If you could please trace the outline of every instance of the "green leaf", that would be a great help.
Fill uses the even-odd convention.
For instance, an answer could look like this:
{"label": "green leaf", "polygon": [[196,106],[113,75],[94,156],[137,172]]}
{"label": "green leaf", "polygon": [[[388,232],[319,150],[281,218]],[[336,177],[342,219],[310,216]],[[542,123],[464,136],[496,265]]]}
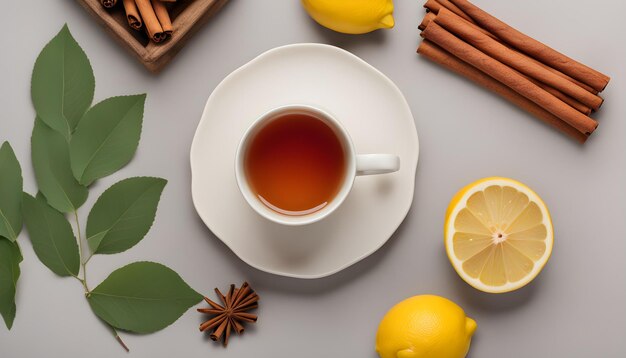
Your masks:
{"label": "green leaf", "polygon": [[88,111],[81,121],[71,141],[70,152],[72,168],[75,177],[82,185],[89,185],[95,180],[106,176],[118,170],[131,160],[137,148],[139,142],[141,131],[144,106],[146,95],[140,95],[116,97],[107,99],[97,104]]}
{"label": "green leaf", "polygon": [[105,191],[97,200],[88,217],[86,231],[88,243],[93,253],[108,254],[123,252],[136,244],[146,235],[153,223],[161,194],[167,182],[164,178],[136,177],[123,180],[115,184]]}
{"label": "green leaf", "polygon": [[61,134],[67,141],[71,138],[71,134],[85,112],[91,104],[94,95],[95,81],[91,66],[86,55],[72,36],[66,24],[62,29],[43,49],[36,60],[31,79],[31,96],[37,115],[49,126]]}
{"label": "green leaf", "polygon": [[19,263],[23,260],[19,248],[16,243],[10,241],[0,236],[0,314],[3,318],[8,329],[11,330],[16,313],[15,296],[17,283],[20,273]]}
{"label": "green leaf", "polygon": [[41,191],[38,191],[35,197],[37,200],[47,204],[47,201],[45,197]]}
{"label": "green leaf", "polygon": [[22,229],[22,216],[21,212],[23,183],[21,168],[13,150],[8,142],[4,142],[0,148],[0,235],[14,242]]}
{"label": "green leaf", "polygon": [[162,329],[173,323],[188,309],[200,301],[202,296],[187,285],[176,272],[163,265],[152,262],[135,262],[115,271],[88,295],[88,301],[95,314],[108,323],[116,328],[139,333],[151,333]]}
{"label": "green leaf", "polygon": [[63,276],[77,276],[80,268],[80,260],[77,242],[70,225],[65,216],[46,204],[40,200],[34,198],[25,192],[23,195],[23,212],[25,224],[31,240],[34,250],[40,261],[52,271],[58,275]]}
{"label": "green leaf", "polygon": [[32,160],[36,179],[39,189],[44,195],[51,206],[62,212],[72,212],[79,208],[85,201],[88,194],[88,190],[77,182],[72,173],[70,163],[68,144],[61,135],[51,129],[40,120],[36,118],[31,140]]}

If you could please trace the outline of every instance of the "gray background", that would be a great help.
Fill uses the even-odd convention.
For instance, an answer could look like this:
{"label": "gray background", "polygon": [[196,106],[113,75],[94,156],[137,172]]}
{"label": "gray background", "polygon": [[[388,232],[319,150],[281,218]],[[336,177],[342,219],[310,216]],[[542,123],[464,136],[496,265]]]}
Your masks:
{"label": "gray background", "polygon": [[[96,101],[115,95],[148,92],[142,139],[136,157],[125,169],[98,182],[80,213],[82,220],[101,191],[121,178],[139,175],[159,175],[168,179],[155,224],[147,238],[127,253],[96,257],[89,263],[89,281],[93,287],[116,268],[136,260],[157,260],[177,270],[192,287],[207,294],[232,282],[250,281],[263,298],[259,321],[241,338],[235,336],[227,350],[214,344],[196,330],[201,316],[191,310],[169,328],[151,335],[122,334],[134,357],[208,356],[217,357],[374,357],[375,330],[381,317],[393,304],[414,294],[440,294],[457,302],[479,323],[469,357],[626,357],[626,170],[625,45],[624,2],[616,0],[535,0],[517,1],[475,0],[478,4],[531,35],[612,76],[604,106],[596,117],[602,123],[587,144],[582,147],[494,96],[416,56],[422,0],[395,0],[396,28],[363,36],[346,36],[326,30],[310,21],[297,0],[233,0],[193,39],[166,71],[157,77],[148,73],[100,28],[75,1],[25,1],[3,1],[0,67],[0,140],[10,140],[23,166],[26,190],[35,192],[29,145],[34,114],[29,93],[30,76],[36,55],[66,21],[88,55],[96,74]],[[413,111],[421,143],[414,204],[404,224],[380,252],[332,277],[311,281],[282,278],[258,271],[238,260],[202,223],[192,207],[188,153],[205,101],[215,86],[230,72],[269,48],[299,42],[322,42],[336,45],[355,53],[390,77],[403,91]],[[526,288],[504,295],[482,294],[464,283],[452,269],[443,250],[442,229],[445,209],[454,192],[472,180],[491,175],[509,176],[525,182],[541,195],[552,212],[556,236],[552,258],[540,276]],[[92,315],[77,280],[58,278],[38,262],[24,233],[20,239],[25,256],[17,301],[18,312],[12,332],[0,327],[0,357],[81,356],[103,357],[126,356],[105,327]]]}

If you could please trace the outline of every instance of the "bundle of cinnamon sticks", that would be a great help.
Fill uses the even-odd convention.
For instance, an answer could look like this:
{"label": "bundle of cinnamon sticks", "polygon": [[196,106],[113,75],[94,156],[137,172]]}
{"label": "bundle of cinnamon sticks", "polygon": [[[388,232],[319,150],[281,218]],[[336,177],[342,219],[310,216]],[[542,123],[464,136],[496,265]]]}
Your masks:
{"label": "bundle of cinnamon sticks", "polygon": [[[123,5],[129,26],[136,30],[145,30],[152,41],[156,43],[160,43],[171,37],[173,33],[173,26],[166,3],[173,2],[177,0],[123,0]],[[117,0],[100,0],[102,4],[105,8],[112,8],[117,4]]]}
{"label": "bundle of cinnamon sticks", "polygon": [[427,0],[425,7],[428,11],[419,27],[424,40],[419,46],[417,52],[431,60],[473,81],[500,95],[521,108],[583,144],[597,127],[598,122],[589,115],[599,109],[603,102],[598,93],[604,90],[611,78],[566,56],[504,23],[466,0]]}

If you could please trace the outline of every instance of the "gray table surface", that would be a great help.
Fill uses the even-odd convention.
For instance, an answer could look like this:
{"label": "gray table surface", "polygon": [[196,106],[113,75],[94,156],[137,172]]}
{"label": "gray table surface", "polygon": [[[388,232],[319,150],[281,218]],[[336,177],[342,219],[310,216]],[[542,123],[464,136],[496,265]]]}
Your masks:
{"label": "gray table surface", "polygon": [[[158,260],[177,270],[195,289],[205,293],[233,282],[250,281],[262,296],[260,319],[242,338],[235,337],[227,349],[212,343],[196,330],[202,317],[190,310],[171,327],[152,335],[123,335],[134,357],[206,356],[217,357],[376,357],[374,342],[378,321],[393,304],[415,294],[434,293],[456,301],[479,323],[469,356],[481,358],[512,357],[626,357],[626,140],[626,88],[625,3],[617,0],[535,0],[517,1],[475,0],[479,5],[565,53],[614,77],[605,95],[607,101],[598,116],[600,127],[585,146],[580,146],[493,95],[415,55],[423,0],[395,0],[396,28],[363,36],[338,35],[311,22],[296,0],[236,0],[227,5],[186,47],[159,77],[149,74],[73,1],[5,1],[0,16],[3,31],[0,64],[0,141],[9,140],[23,165],[26,191],[35,192],[29,144],[34,113],[29,94],[30,75],[36,55],[66,21],[90,58],[97,80],[95,101],[115,95],[148,92],[141,143],[135,159],[123,170],[97,183],[81,213],[82,218],[102,190],[123,177],[142,175],[164,176],[168,181],[153,229],[142,243],[124,254],[94,257],[89,266],[92,286],[103,279],[114,269],[135,260]],[[402,226],[385,246],[369,258],[331,277],[311,281],[283,278],[255,270],[239,260],[203,224],[192,207],[188,156],[192,138],[208,95],[225,76],[260,53],[275,46],[301,42],[321,42],[336,45],[355,53],[390,77],[404,93],[413,111],[421,145],[413,207]],[[536,190],[550,207],[555,227],[555,245],[551,261],[535,281],[517,292],[501,295],[484,294],[468,286],[455,274],[443,250],[442,229],[445,209],[454,192],[475,179],[494,175],[508,176],[523,181]],[[20,238],[25,256],[17,301],[18,312],[12,332],[0,327],[0,357],[126,357],[103,324],[93,316],[76,280],[58,278],[38,262],[25,234]]]}

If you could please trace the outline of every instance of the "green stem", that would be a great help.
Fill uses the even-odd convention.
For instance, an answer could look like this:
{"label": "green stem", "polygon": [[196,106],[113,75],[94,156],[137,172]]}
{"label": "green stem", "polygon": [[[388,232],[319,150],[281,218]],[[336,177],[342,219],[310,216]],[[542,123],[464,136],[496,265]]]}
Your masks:
{"label": "green stem", "polygon": [[[88,298],[90,294],[90,290],[87,284],[87,275],[86,266],[89,261],[93,256],[92,252],[87,259],[83,261],[82,236],[78,215],[76,209],[74,212],[74,216],[76,224],[76,229],[78,238],[79,254],[82,269],[83,273],[83,277],[81,278],[78,276],[73,276],[83,285],[85,292],[85,296]],[[119,335],[116,329],[111,325],[107,323],[111,329],[113,333],[115,338],[122,347],[129,353],[129,349]]]}
{"label": "green stem", "polygon": [[87,265],[83,264],[83,280],[87,295],[90,291],[88,287],[87,282],[86,266]]}
{"label": "green stem", "polygon": [[83,286],[85,291],[85,295],[89,295],[89,291],[90,291],[85,280],[80,278],[80,277],[73,275],[71,276],[73,277],[79,281]]}
{"label": "green stem", "polygon": [[87,284],[87,279],[86,262],[83,261],[82,237],[80,225],[77,211],[75,209],[74,216],[76,225],[76,229],[78,238],[79,254],[81,265],[83,273],[83,277],[82,279],[78,277],[77,278],[82,284],[85,290],[85,294],[87,295],[91,292]]}
{"label": "green stem", "polygon": [[109,325],[109,326],[112,330],[115,338],[118,342],[126,351],[127,352],[129,352],[129,348],[127,346],[124,342],[119,335],[117,331],[114,326]]}

